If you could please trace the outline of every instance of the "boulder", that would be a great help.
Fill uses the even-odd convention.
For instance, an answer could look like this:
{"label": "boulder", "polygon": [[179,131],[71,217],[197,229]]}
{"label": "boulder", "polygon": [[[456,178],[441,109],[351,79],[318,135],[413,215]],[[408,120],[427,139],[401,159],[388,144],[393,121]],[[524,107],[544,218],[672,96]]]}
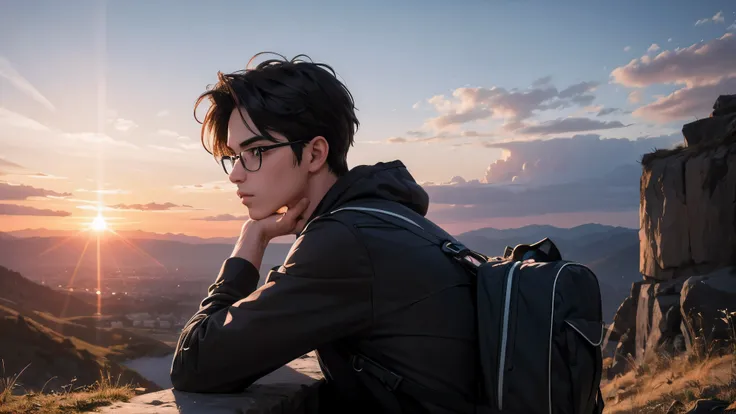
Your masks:
{"label": "boulder", "polygon": [[607,348],[608,344],[618,342],[622,335],[630,329],[634,328],[636,323],[636,315],[638,299],[642,284],[648,283],[644,281],[639,281],[632,284],[630,295],[622,302],[615,314],[612,323],[607,331],[604,343],[603,348]]}
{"label": "boulder", "polygon": [[612,379],[617,375],[623,374],[631,368],[630,361],[636,350],[634,338],[635,328],[631,328],[622,334],[614,352],[613,362],[607,371],[607,379]]}
{"label": "boulder", "polygon": [[681,323],[680,310],[680,290],[687,279],[681,278],[671,281],[647,285],[641,288],[636,316],[635,351],[636,360],[640,362],[645,360],[650,355],[661,352],[675,354],[675,343],[677,336],[681,335],[680,328]]}
{"label": "boulder", "polygon": [[713,106],[714,111],[712,112],[711,116],[719,116],[732,113],[736,113],[736,95],[720,95],[717,99]]}
{"label": "boulder", "polygon": [[700,145],[721,142],[732,133],[736,120],[736,113],[727,113],[728,110],[723,110],[718,113],[727,112],[719,116],[713,116],[695,121],[684,125],[682,129],[686,145],[689,147],[696,145]]}
{"label": "boulder", "polygon": [[694,344],[695,339],[692,335],[704,337],[708,346],[719,348],[727,345],[731,339],[732,334],[729,330],[728,324],[723,319],[726,311],[736,312],[736,267],[729,267],[720,269],[707,275],[691,277],[687,279],[682,288],[680,298],[681,317],[683,321],[683,332],[686,346],[690,350]]}

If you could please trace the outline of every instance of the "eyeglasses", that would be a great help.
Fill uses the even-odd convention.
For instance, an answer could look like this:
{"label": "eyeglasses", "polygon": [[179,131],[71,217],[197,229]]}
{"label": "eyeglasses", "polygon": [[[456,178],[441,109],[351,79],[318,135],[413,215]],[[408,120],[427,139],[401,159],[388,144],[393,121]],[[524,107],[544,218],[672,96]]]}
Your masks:
{"label": "eyeglasses", "polygon": [[247,171],[254,172],[258,171],[261,167],[262,163],[262,157],[263,153],[269,150],[281,147],[307,142],[310,140],[299,140],[295,141],[283,142],[271,145],[254,147],[242,151],[239,155],[233,156],[222,156],[220,161],[226,174],[230,175],[234,168],[236,162],[239,158],[241,164]]}

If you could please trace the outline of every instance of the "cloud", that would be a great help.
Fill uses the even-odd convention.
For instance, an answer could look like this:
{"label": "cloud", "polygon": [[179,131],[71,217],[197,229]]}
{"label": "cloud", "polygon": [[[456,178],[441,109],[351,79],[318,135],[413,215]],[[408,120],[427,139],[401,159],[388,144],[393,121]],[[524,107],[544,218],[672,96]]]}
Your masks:
{"label": "cloud", "polygon": [[[224,180],[220,181],[209,182],[202,184],[198,184],[176,185],[172,187],[175,189],[184,192],[201,192],[206,193],[215,192],[232,191],[234,197],[236,189],[234,185],[228,181]],[[225,174],[223,170],[223,176]]]}
{"label": "cloud", "polygon": [[621,112],[621,109],[619,108],[603,108],[599,110],[597,114],[598,117],[603,116],[604,116],[616,113]]}
{"label": "cloud", "polygon": [[729,26],[728,26],[726,30],[729,31],[736,31],[736,21],[733,22],[735,23],[733,23]]}
{"label": "cloud", "polygon": [[[482,133],[472,130],[468,130],[453,134],[443,131],[432,136],[416,138],[392,137],[386,139],[385,143],[393,144],[414,143],[430,143],[445,142],[465,138],[469,138],[492,137],[496,135],[495,133],[485,132],[487,133]],[[413,131],[409,131],[408,134]]]}
{"label": "cloud", "polygon": [[169,137],[177,137],[180,135],[176,132],[171,130],[165,129],[159,129],[157,132],[157,134],[162,136]]}
{"label": "cloud", "polygon": [[14,69],[10,61],[0,55],[0,76],[6,79],[19,90],[38,102],[51,111],[55,111],[54,105],[42,94],[26,79]]}
{"label": "cloud", "polygon": [[642,98],[642,91],[640,90],[635,90],[631,92],[630,92],[628,96],[628,102],[633,103],[637,103],[641,102]]}
{"label": "cloud", "polygon": [[156,149],[162,151],[174,153],[184,153],[184,151],[180,148],[168,147],[156,145],[149,144],[148,147]]}
{"label": "cloud", "polygon": [[149,145],[149,147],[164,151],[176,153],[183,153],[182,149],[185,150],[193,150],[202,148],[202,144],[200,142],[196,143],[192,143],[190,137],[178,134],[178,132],[166,129],[160,129],[155,133],[159,136],[165,138],[168,142],[173,138],[179,141],[176,145],[176,147],[172,147],[156,145]]}
{"label": "cloud", "polygon": [[672,40],[671,36],[670,38],[667,39],[668,42],[671,42]]}
{"label": "cloud", "polygon": [[659,97],[656,101],[643,106],[634,111],[634,115],[661,122],[667,122],[695,116],[703,116],[710,112],[713,102],[718,95],[734,90],[736,79],[736,34],[727,33],[720,37],[703,44],[694,44],[687,48],[673,51],[665,51],[653,58],[646,56],[633,60],[626,65],[614,69],[611,74],[614,82],[630,87],[644,87],[656,84],[679,84],[685,86],[665,96]]}
{"label": "cloud", "polygon": [[625,46],[623,50],[626,52],[629,52],[631,50],[631,46]]}
{"label": "cloud", "polygon": [[502,143],[486,143],[485,147],[501,149],[508,155],[503,159],[496,160],[488,167],[484,179],[486,183],[544,184],[579,181],[584,178],[603,175],[618,165],[637,163],[641,155],[655,148],[667,148],[682,140],[681,133],[653,138],[640,138],[633,140],[622,138],[602,138],[595,133],[564,138],[557,138],[545,140],[513,141]]}
{"label": "cloud", "polygon": [[25,168],[20,165],[11,161],[5,160],[7,159],[0,158],[0,169],[4,169],[7,168],[15,170],[17,169],[22,170]]}
{"label": "cloud", "polygon": [[17,184],[17,185],[5,182],[0,182],[0,200],[25,200],[31,197],[45,197],[49,196],[66,197],[71,196],[71,193],[60,193],[55,191],[38,188],[26,185]]}
{"label": "cloud", "polygon": [[547,76],[540,78],[532,82],[532,86],[533,88],[537,88],[542,87],[551,83],[552,77],[553,76]]}
{"label": "cloud", "polygon": [[168,211],[177,208],[183,208],[194,209],[189,205],[179,205],[172,203],[168,202],[164,203],[158,203],[152,202],[145,204],[122,204],[110,205],[109,207],[113,209],[122,210],[150,211]]}
{"label": "cloud", "polygon": [[427,121],[427,125],[437,130],[490,118],[502,118],[507,120],[506,125],[508,129],[520,128],[522,121],[531,117],[535,112],[570,107],[575,105],[584,106],[588,105],[595,99],[591,93],[599,84],[595,82],[582,82],[570,86],[560,91],[548,83],[551,78],[545,77],[535,82],[533,87],[527,90],[521,91],[515,89],[509,90],[495,86],[491,88],[477,87],[473,88],[465,87],[454,90],[451,98],[447,98],[443,95],[432,96],[428,101],[440,115]]}
{"label": "cloud", "polygon": [[618,128],[627,127],[619,121],[600,121],[588,118],[572,117],[570,118],[559,118],[555,120],[549,121],[534,125],[524,127],[517,131],[522,134],[529,135],[546,135],[573,132],[579,132]]}
{"label": "cloud", "polygon": [[216,221],[242,221],[246,220],[250,217],[246,215],[237,216],[230,214],[221,214],[214,216],[209,216],[198,218],[194,218],[193,220]]}
{"label": "cloud", "polygon": [[648,53],[652,53],[657,51],[660,50],[660,46],[655,43],[653,43],[647,50]]}
{"label": "cloud", "polygon": [[34,207],[0,203],[0,215],[37,216],[54,216],[63,217],[70,216],[71,213],[64,211],[56,211],[45,209],[38,209]]}
{"label": "cloud", "polygon": [[687,86],[710,83],[727,76],[736,75],[736,35],[728,33],[718,38],[703,44],[694,44],[687,48],[674,51],[667,50],[652,58],[645,55],[613,70],[611,76],[615,82],[628,87],[643,87],[655,84],[683,84]]}
{"label": "cloud", "polygon": [[108,194],[130,194],[131,192],[127,190],[119,189],[99,189],[95,190],[83,189],[76,189],[75,192],[82,193],[87,193]]}
{"label": "cloud", "polygon": [[160,111],[155,115],[158,117],[165,117],[169,115],[170,115],[170,111],[165,109]]}
{"label": "cloud", "polygon": [[25,176],[32,178],[46,179],[57,180],[66,180],[69,178],[67,177],[61,176],[57,176],[49,174],[39,172],[37,173],[28,174]]}
{"label": "cloud", "polygon": [[201,143],[182,143],[181,142],[180,147],[186,150],[192,150],[204,148],[203,147]]}
{"label": "cloud", "polygon": [[38,131],[51,131],[50,128],[43,124],[30,118],[2,107],[0,107],[0,125],[8,127],[13,127]]}
{"label": "cloud", "polygon": [[633,115],[662,122],[668,122],[688,118],[692,119],[706,117],[711,112],[713,104],[718,96],[729,91],[736,91],[736,76],[725,78],[711,84],[701,85],[683,88],[675,91],[667,96],[661,97],[654,102],[643,106],[634,111]]}
{"label": "cloud", "polygon": [[603,139],[598,135],[578,135],[568,138],[487,144],[487,146],[502,149],[507,156],[493,162],[488,168],[484,182],[465,180],[461,177],[454,177],[450,183],[437,185],[429,183],[424,185],[432,203],[438,206],[431,213],[432,218],[443,222],[462,221],[500,217],[518,217],[557,213],[598,211],[602,212],[637,211],[639,204],[639,180],[641,173],[640,156],[657,148],[668,148],[682,140],[680,133],[653,138],[625,139]]}
{"label": "cloud", "polygon": [[116,130],[124,132],[126,132],[139,126],[135,123],[135,122],[121,118],[118,118],[113,121],[113,126]]}
{"label": "cloud", "polygon": [[699,26],[710,22],[719,23],[725,23],[725,19],[724,19],[722,11],[718,11],[715,15],[710,18],[706,18],[700,19],[696,21],[695,26]]}
{"label": "cloud", "polygon": [[91,132],[80,132],[78,133],[62,133],[61,136],[71,141],[76,141],[90,143],[103,143],[119,147],[124,147],[134,149],[140,148],[136,145],[127,141],[117,140],[106,134]]}

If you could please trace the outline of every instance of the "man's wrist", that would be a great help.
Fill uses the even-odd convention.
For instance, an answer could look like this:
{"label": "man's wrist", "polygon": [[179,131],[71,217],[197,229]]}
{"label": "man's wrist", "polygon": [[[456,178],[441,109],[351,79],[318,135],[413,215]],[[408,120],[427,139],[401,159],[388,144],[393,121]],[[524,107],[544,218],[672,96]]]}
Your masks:
{"label": "man's wrist", "polygon": [[261,265],[262,259],[269,241],[256,228],[252,228],[242,234],[235,246],[231,257],[240,257],[250,262],[258,269]]}

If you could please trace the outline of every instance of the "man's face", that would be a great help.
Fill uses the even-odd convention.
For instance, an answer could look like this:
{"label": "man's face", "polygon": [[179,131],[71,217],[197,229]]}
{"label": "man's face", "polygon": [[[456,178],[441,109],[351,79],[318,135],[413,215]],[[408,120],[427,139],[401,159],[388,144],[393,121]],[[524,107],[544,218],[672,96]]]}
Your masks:
{"label": "man's face", "polygon": [[[295,165],[295,157],[292,147],[288,145],[267,150],[261,154],[262,160],[260,169],[254,172],[246,170],[238,159],[229,176],[230,181],[237,185],[238,192],[245,195],[242,199],[242,203],[248,207],[248,215],[255,220],[260,220],[273,214],[282,207],[295,205],[306,193],[308,171],[303,161],[300,165]],[[227,145],[236,154],[240,154],[244,149],[251,159],[258,159],[252,155],[258,152],[255,148],[276,144],[265,139],[258,139],[258,134],[254,134],[251,130],[260,133],[253,123],[249,115],[245,109],[241,109],[242,114],[251,129],[247,128],[236,108],[231,114],[228,126],[228,136]],[[271,135],[280,142],[288,141],[283,135],[269,131]],[[257,168],[257,162],[253,167],[247,162],[248,167],[252,169]]]}

